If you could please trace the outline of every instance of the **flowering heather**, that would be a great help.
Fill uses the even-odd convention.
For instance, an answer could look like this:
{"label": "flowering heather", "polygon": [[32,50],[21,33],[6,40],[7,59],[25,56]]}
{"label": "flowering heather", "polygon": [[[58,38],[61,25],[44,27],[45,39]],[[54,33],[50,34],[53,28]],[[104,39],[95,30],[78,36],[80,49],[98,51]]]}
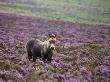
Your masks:
{"label": "flowering heather", "polygon": [[9,80],[6,82],[13,82],[13,80]]}
{"label": "flowering heather", "polygon": [[80,69],[80,73],[83,74],[87,74],[88,73],[88,69],[85,67],[81,67]]}
{"label": "flowering heather", "polygon": [[[52,82],[110,82],[110,78],[109,80],[110,74],[110,26],[95,25],[91,25],[81,24],[69,22],[60,21],[50,20],[39,18],[23,16],[8,14],[0,14],[0,82]],[[53,32],[57,35],[56,48],[55,53],[53,56],[51,63],[44,63],[41,59],[37,59],[35,63],[29,62],[28,63],[26,54],[27,55],[26,51],[25,46],[28,40],[32,38],[37,38],[43,41],[48,38],[47,37],[49,32]]]}
{"label": "flowering heather", "polygon": [[64,64],[65,67],[69,69],[71,69],[72,65],[68,63],[69,64]]}
{"label": "flowering heather", "polygon": [[69,78],[71,79],[64,81],[67,82],[80,82],[80,80],[78,79],[73,79]]}
{"label": "flowering heather", "polygon": [[22,79],[23,81],[24,78],[22,74],[20,74],[16,69],[16,72],[15,73],[18,78],[18,79]]}
{"label": "flowering heather", "polygon": [[37,82],[45,82],[42,80],[36,80],[38,81],[34,81]]}
{"label": "flowering heather", "polygon": [[65,77],[64,75],[58,74],[57,73],[56,77],[58,81],[63,81]]}
{"label": "flowering heather", "polygon": [[0,80],[0,82],[4,82],[6,81]]}
{"label": "flowering heather", "polygon": [[109,70],[108,67],[102,67],[104,68],[100,68],[100,72],[104,74],[109,74]]}

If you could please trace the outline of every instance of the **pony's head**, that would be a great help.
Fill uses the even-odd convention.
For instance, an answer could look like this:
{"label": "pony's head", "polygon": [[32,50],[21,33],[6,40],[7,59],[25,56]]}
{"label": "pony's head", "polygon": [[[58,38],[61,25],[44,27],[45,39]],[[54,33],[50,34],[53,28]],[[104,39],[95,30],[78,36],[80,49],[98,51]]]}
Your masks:
{"label": "pony's head", "polygon": [[49,44],[50,48],[50,49],[54,50],[55,48],[56,36],[55,34],[51,33],[50,35],[49,33],[48,39],[50,46]]}

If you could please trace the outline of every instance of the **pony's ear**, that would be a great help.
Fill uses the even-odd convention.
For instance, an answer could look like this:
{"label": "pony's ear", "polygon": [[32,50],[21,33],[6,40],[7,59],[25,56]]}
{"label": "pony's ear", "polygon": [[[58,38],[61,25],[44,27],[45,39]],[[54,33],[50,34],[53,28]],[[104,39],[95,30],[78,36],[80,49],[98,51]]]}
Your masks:
{"label": "pony's ear", "polygon": [[55,39],[56,38],[56,34],[54,34]]}
{"label": "pony's ear", "polygon": [[51,34],[49,32],[48,36],[50,39]]}

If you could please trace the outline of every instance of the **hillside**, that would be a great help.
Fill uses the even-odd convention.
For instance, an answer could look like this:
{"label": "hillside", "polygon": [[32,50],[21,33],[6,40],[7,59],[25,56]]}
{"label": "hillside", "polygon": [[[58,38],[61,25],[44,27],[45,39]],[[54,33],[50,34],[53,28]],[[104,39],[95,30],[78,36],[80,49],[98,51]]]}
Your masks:
{"label": "hillside", "polygon": [[108,0],[0,0],[0,13],[11,13],[23,15],[32,16],[40,17],[49,19],[60,20],[75,22],[81,23],[92,24],[105,24],[103,25],[108,24],[109,26],[110,22],[110,1]]}
{"label": "hillside", "polygon": [[[99,25],[95,26],[93,25],[81,24],[69,22],[60,21],[50,20],[28,16],[24,16],[12,14],[0,14],[0,82],[110,82],[110,27],[108,26]],[[41,40],[42,41],[46,39],[49,32],[55,32],[57,35],[56,49],[55,54],[51,63],[45,63],[39,60],[39,59],[34,63],[29,63],[26,58],[27,56],[25,46],[26,42],[32,38],[37,38]]]}

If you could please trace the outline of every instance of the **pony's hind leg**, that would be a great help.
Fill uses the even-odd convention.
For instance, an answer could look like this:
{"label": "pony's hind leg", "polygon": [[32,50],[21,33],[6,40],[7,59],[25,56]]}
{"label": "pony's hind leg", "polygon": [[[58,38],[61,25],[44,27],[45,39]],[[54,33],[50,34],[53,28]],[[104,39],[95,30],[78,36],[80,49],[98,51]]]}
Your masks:
{"label": "pony's hind leg", "polygon": [[30,51],[28,51],[28,60],[30,61],[32,58],[32,52]]}
{"label": "pony's hind leg", "polygon": [[35,56],[33,56],[33,62],[36,62],[37,57]]}

